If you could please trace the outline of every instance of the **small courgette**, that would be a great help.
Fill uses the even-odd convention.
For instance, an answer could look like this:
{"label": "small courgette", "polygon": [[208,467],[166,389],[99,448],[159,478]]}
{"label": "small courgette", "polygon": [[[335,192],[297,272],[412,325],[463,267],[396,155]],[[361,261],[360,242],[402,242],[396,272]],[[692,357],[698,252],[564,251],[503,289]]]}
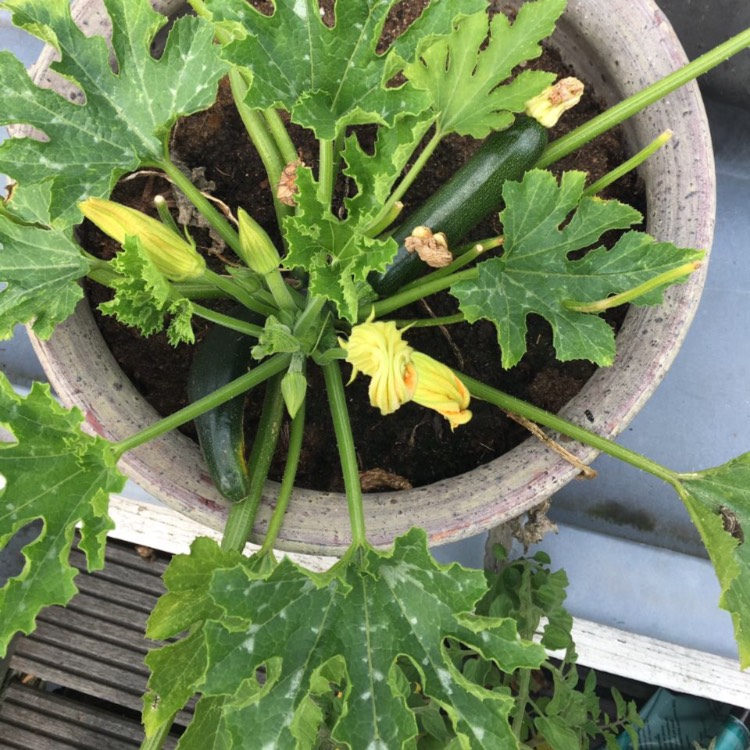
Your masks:
{"label": "small courgette", "polygon": [[536,163],[547,143],[547,130],[534,119],[520,115],[510,128],[490,135],[481,146],[457,172],[399,225],[392,235],[399,245],[398,252],[390,266],[382,274],[372,273],[368,279],[374,290],[382,297],[393,294],[402,286],[412,281],[427,270],[427,266],[418,256],[405,248],[404,241],[416,226],[427,226],[434,232],[441,232],[445,234],[449,247],[458,242],[483,219],[500,208],[502,200],[502,188],[506,180],[517,180]]}
{"label": "small courgette", "polygon": [[[249,490],[250,481],[245,458],[244,419],[244,395],[240,395],[201,415],[195,421],[200,445],[208,466],[214,484],[222,495],[235,502],[244,498]],[[253,362],[250,353],[254,342],[250,337],[219,325],[215,325],[196,348],[188,379],[188,398],[192,403],[247,372]],[[229,312],[232,316],[246,322],[263,326],[263,317],[241,305]]]}

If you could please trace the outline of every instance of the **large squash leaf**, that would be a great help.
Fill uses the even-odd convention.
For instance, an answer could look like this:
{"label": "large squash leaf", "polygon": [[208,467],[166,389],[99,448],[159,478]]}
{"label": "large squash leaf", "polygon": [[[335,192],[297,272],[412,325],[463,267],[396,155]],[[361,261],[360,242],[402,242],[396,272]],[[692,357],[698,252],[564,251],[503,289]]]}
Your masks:
{"label": "large squash leaf", "polygon": [[205,4],[217,22],[231,28],[235,38],[225,49],[225,56],[231,62],[246,68],[254,75],[246,102],[253,108],[280,107],[290,112],[295,122],[313,130],[319,139],[333,139],[349,125],[371,123],[392,125],[396,115],[421,112],[429,105],[429,97],[409,86],[385,87],[389,77],[397,71],[388,63],[394,56],[412,61],[421,41],[449,33],[453,19],[460,14],[471,13],[485,8],[485,0],[433,0],[415,23],[394,41],[390,54],[378,54],[377,48],[386,19],[396,0],[336,1],[332,28],[324,23],[317,0],[276,1],[272,16],[263,15],[243,0],[206,0]]}
{"label": "large squash leaf", "polygon": [[30,633],[39,610],[54,604],[64,605],[78,592],[72,580],[78,571],[67,562],[76,527],[80,523],[80,549],[85,552],[89,571],[103,567],[106,536],[113,524],[107,513],[109,493],[123,490],[125,480],[115,467],[116,459],[111,445],[102,439],[84,434],[81,430],[82,415],[78,409],[67,410],[60,406],[51,395],[48,385],[35,384],[28,396],[24,398],[15,393],[6,377],[0,372],[0,421],[12,434],[14,442],[0,443],[0,475],[6,484],[0,492],[0,548],[4,547],[12,536],[26,525],[38,519],[44,520],[38,537],[23,548],[26,562],[21,574],[8,580],[0,592],[0,654],[4,652],[12,636],[18,631]]}
{"label": "large squash leaf", "polygon": [[[440,566],[430,557],[424,532],[415,529],[397,541],[389,554],[367,549],[354,550],[328,574],[313,574],[284,559],[269,575],[253,569],[251,561],[230,565],[201,543],[191,554],[205,556],[207,565],[219,563],[207,588],[204,573],[193,592],[207,621],[184,642],[149,654],[147,660],[153,671],[144,721],[152,732],[193,689],[211,700],[224,699],[223,708],[212,702],[196,728],[190,727],[183,741],[191,743],[194,730],[205,743],[212,735],[217,746],[241,746],[251,732],[256,747],[313,748],[321,716],[317,699],[334,688],[343,707],[331,734],[334,740],[352,748],[404,748],[416,734],[416,723],[399,686],[397,659],[409,657],[420,674],[422,689],[445,710],[466,748],[512,747],[515,742],[506,718],[513,704],[510,695],[485,689],[465,679],[445,651],[445,638],[455,638],[505,670],[538,666],[546,656],[543,647],[519,640],[513,620],[470,615],[486,588],[483,572]],[[165,629],[152,617],[151,626],[163,637],[186,625],[170,605],[163,613],[173,627]],[[222,609],[223,617],[213,619],[207,596]],[[188,583],[179,575],[179,588],[187,595]],[[266,670],[263,683],[255,678],[259,668]],[[191,567],[179,562],[186,573]]]}
{"label": "large squash leaf", "polygon": [[[586,359],[601,365],[611,365],[615,354],[614,333],[605,320],[596,314],[577,312],[564,305],[565,301],[592,302],[632,289],[661,274],[702,258],[702,252],[659,242],[645,233],[631,231],[622,236],[611,249],[596,245],[606,231],[626,229],[642,219],[637,210],[616,201],[583,196],[585,174],[578,172],[565,172],[559,183],[551,173],[533,169],[519,182],[506,183],[503,192],[505,207],[500,216],[503,225],[504,241],[502,257],[479,263],[475,277],[458,282],[450,288],[469,322],[487,318],[495,324],[502,353],[502,366],[508,368],[516,364],[526,351],[526,317],[533,313],[543,316],[552,325],[554,346],[558,360]],[[635,304],[658,304],[661,300],[661,288],[637,299]],[[571,261],[568,254],[588,250],[584,257]]]}
{"label": "large squash leaf", "polygon": [[509,81],[514,68],[541,55],[540,41],[552,33],[556,21],[565,8],[566,0],[539,0],[522,5],[513,24],[500,12],[490,20],[486,11],[460,19],[450,35],[437,41],[422,51],[418,60],[406,66],[403,73],[418,88],[429,92],[438,127],[443,134],[456,133],[484,139],[491,131],[506,129],[513,121],[513,113],[522,112],[527,101],[538,94],[554,80],[554,74],[531,70],[523,71]]}
{"label": "large squash leaf", "polygon": [[722,589],[720,605],[732,615],[742,669],[750,667],[750,549],[746,537],[750,532],[750,453],[746,453],[721,466],[695,473],[679,475],[675,486],[702,538],[713,564]]}
{"label": "large squash leaf", "polygon": [[52,91],[35,86],[22,65],[11,53],[0,52],[0,79],[3,83],[0,124],[27,124],[41,130],[50,140],[43,142],[27,138],[7,140],[0,148],[0,169],[23,185],[52,179],[51,215],[57,223],[75,224],[81,219],[76,203],[88,196],[107,197],[119,175],[161,161],[170,129],[178,117],[206,109],[215,100],[217,85],[226,68],[218,58],[211,25],[190,16],[178,20],[171,31],[164,52],[158,61],[149,51],[158,30],[166,23],[166,18],[152,10],[149,0],[104,0],[113,25],[112,45],[116,62],[113,70],[107,45],[102,37],[87,37],[72,21],[68,0],[4,0],[0,6],[13,12],[14,23],[56,47],[61,57],[51,68],[81,88],[74,102]]}
{"label": "large squash leaf", "polygon": [[22,223],[21,219],[44,219],[43,203],[38,203],[41,213],[36,216],[26,211],[20,212],[17,220],[10,212],[0,215],[0,286],[5,285],[0,290],[0,340],[11,339],[17,324],[31,323],[35,334],[43,339],[49,338],[57,325],[65,320],[74,310],[83,293],[77,281],[89,271],[89,265],[78,246],[72,239],[71,231]]}

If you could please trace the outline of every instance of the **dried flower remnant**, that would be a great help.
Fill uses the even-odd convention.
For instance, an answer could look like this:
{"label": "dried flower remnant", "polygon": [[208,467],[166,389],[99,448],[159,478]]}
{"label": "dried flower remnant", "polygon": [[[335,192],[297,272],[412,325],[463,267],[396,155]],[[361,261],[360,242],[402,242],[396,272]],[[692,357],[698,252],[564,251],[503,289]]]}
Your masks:
{"label": "dried flower remnant", "polygon": [[446,267],[454,260],[448,246],[445,234],[440,232],[434,234],[430,228],[425,226],[417,226],[412,232],[410,236],[405,239],[404,244],[408,252],[416,252],[422,261],[431,267],[436,268]]}
{"label": "dried flower remnant", "polygon": [[297,172],[299,167],[305,165],[302,160],[298,159],[287,164],[282,171],[277,189],[277,197],[279,201],[285,205],[293,207],[296,206],[296,195],[299,191],[297,184]]}
{"label": "dried flower remnant", "polygon": [[526,102],[525,111],[527,115],[535,119],[543,126],[547,128],[554,127],[562,114],[578,104],[584,92],[584,86],[581,81],[573,77],[565,77],[536,96]]}

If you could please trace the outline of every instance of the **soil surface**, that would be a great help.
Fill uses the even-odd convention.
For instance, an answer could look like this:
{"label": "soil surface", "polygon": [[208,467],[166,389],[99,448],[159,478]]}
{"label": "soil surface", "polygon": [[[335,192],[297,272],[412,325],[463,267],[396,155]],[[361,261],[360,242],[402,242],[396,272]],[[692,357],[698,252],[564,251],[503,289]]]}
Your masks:
{"label": "soil surface", "polygon": [[[423,485],[462,473],[494,459],[523,441],[529,433],[499,410],[475,399],[471,405],[473,420],[452,433],[446,420],[434,412],[410,403],[386,418],[370,405],[367,395],[367,378],[360,376],[346,390],[364,488],[373,491]],[[554,413],[579,391],[596,368],[588,361],[556,362],[548,324],[533,316],[529,319],[528,352],[517,366],[503,372],[494,326],[485,322],[410,330],[405,336],[414,347],[478,379]],[[173,137],[173,153],[195,177],[204,176],[207,188],[234,211],[241,205],[253,215],[275,239],[279,238],[267,178],[234,108],[227,84],[223,83],[215,107],[179,122]],[[194,348],[187,345],[171,347],[163,334],[143,339],[137,332],[96,313],[103,336],[123,370],[150,403],[164,416],[187,404],[185,383]],[[323,490],[344,489],[321,373],[313,364],[309,370],[310,385],[303,452],[297,482],[299,486]],[[444,142],[405,197],[404,215],[448,179],[479,144],[471,139],[451,137]],[[592,182],[628,157],[617,132],[608,134],[553,167],[554,172],[575,168],[586,172]],[[175,196],[169,183],[157,174],[139,173],[119,182],[112,199],[153,213],[153,197],[161,193],[175,206]],[[441,316],[458,311],[456,301],[445,293],[398,312],[398,318]],[[635,177],[629,175],[602,195],[620,199],[644,211],[644,190]],[[550,134],[553,139],[602,110],[590,92],[581,104],[563,117],[563,122]],[[234,262],[231,252],[215,243],[205,228],[190,227],[199,247],[218,271],[223,259]],[[383,47],[419,13],[418,2],[397,4],[381,41]],[[87,222],[83,225],[81,239],[87,250],[106,259],[118,250],[115,244]],[[316,167],[316,150],[310,133],[290,125],[292,137],[305,164]],[[262,387],[247,397],[246,427],[251,444],[262,400]],[[566,75],[574,73],[548,48],[534,66]],[[283,469],[288,425],[284,426],[272,475],[278,479]],[[87,289],[93,307],[111,296],[107,289],[90,282]],[[496,219],[477,228],[468,239],[479,239],[500,233]],[[194,324],[197,341],[204,337],[208,324],[196,317]],[[615,329],[624,316],[622,309],[608,318]],[[373,136],[365,127],[356,131],[363,143]],[[337,186],[339,198],[351,187],[343,182]],[[344,363],[344,377],[349,378],[350,368]],[[191,424],[183,430],[194,436]]]}

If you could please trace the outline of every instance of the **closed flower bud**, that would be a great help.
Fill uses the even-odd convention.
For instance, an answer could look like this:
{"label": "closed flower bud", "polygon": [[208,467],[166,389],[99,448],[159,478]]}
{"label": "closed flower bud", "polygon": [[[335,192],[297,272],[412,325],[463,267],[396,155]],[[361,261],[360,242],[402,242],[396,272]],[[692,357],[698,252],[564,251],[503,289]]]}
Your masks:
{"label": "closed flower bud", "polygon": [[553,127],[564,112],[578,104],[583,94],[584,87],[580,80],[573,77],[568,77],[562,79],[539,94],[526,102],[525,109],[526,114],[535,119],[543,126],[547,128]]}
{"label": "closed flower bud", "polygon": [[242,259],[250,269],[263,276],[270,274],[278,270],[281,261],[278,251],[267,234],[241,207],[238,211],[239,235]]}
{"label": "closed flower bud", "polygon": [[363,323],[354,327],[347,342],[341,341],[341,345],[347,352],[347,361],[354,367],[352,379],[360,372],[371,377],[369,389],[370,403],[379,409],[383,415],[391,414],[412,398],[416,384],[416,375],[411,360],[412,349],[403,339],[394,321],[386,322],[379,321]]}
{"label": "closed flower bud", "polygon": [[172,281],[180,282],[199,279],[205,272],[205,261],[192,244],[159,221],[135,209],[107,200],[95,198],[90,198],[80,203],[80,208],[85,217],[93,223],[106,234],[122,245],[127,235],[140,239],[141,246],[160,273]]}
{"label": "closed flower bud", "polygon": [[412,356],[412,361],[417,373],[417,386],[413,395],[412,400],[421,405],[435,410],[448,420],[453,431],[457,426],[467,423],[472,417],[472,413],[468,409],[470,398],[469,391],[459,378],[444,364],[418,351],[413,351]]}
{"label": "closed flower bud", "polygon": [[281,391],[289,416],[294,419],[305,398],[307,387],[307,381],[305,375],[301,372],[289,370],[283,377],[281,383]]}

